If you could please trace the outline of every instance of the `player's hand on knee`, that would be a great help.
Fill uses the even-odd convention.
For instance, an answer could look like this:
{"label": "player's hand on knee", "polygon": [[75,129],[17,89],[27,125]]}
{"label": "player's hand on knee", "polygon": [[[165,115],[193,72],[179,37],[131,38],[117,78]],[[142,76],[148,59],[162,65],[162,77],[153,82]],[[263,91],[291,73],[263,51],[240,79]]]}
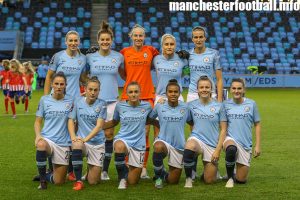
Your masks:
{"label": "player's hand on knee", "polygon": [[35,141],[35,145],[36,147],[38,143],[41,139],[42,140],[44,139],[40,136],[36,136]]}
{"label": "player's hand on knee", "polygon": [[213,163],[217,163],[219,159],[220,155],[220,152],[216,151],[214,151],[213,155],[212,153],[211,162]]}

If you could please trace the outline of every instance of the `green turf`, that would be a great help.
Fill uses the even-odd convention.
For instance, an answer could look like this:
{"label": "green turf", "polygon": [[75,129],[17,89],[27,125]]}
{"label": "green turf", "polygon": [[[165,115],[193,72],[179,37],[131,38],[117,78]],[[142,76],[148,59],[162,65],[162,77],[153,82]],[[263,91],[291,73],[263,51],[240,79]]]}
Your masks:
{"label": "green turf", "polygon": [[[131,186],[125,191],[119,191],[117,188],[118,183],[115,168],[112,162],[109,171],[111,180],[92,187],[87,184],[84,190],[78,192],[72,191],[72,183],[68,182],[62,186],[57,186],[49,185],[48,190],[42,191],[37,190],[38,183],[30,181],[37,172],[35,161],[34,134],[33,126],[35,110],[42,92],[35,92],[30,103],[30,111],[28,116],[24,115],[19,115],[16,119],[12,119],[10,115],[4,115],[3,94],[0,98],[0,134],[1,138],[0,155],[0,199],[101,199],[105,198],[116,199],[234,199],[300,199],[300,193],[299,187],[300,177],[300,173],[299,169],[300,163],[299,155],[300,149],[300,128],[299,124],[300,118],[300,94],[299,89],[248,89],[247,94],[248,97],[256,100],[262,119],[262,156],[256,159],[253,159],[250,171],[249,180],[246,185],[237,185],[232,189],[228,189],[224,188],[225,182],[220,181],[212,185],[206,185],[199,181],[194,183],[194,188],[190,189],[183,188],[184,182],[184,175],[183,173],[179,185],[167,185],[161,190],[154,189],[154,183],[150,180],[141,180],[137,186]],[[224,162],[224,154],[222,154],[220,165],[220,170],[223,175],[225,173]],[[23,105],[17,105],[17,114],[23,114],[24,109]],[[153,176],[151,156],[148,163],[149,173]],[[199,172],[202,168],[201,163],[198,164]],[[188,127],[185,132],[188,134]]]}

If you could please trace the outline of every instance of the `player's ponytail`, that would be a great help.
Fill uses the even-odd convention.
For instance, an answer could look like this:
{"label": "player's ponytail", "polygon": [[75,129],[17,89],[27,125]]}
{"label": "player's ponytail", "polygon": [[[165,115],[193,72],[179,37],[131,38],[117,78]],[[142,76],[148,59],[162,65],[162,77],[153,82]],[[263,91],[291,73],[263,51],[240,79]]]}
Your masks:
{"label": "player's ponytail", "polygon": [[169,85],[170,86],[177,86],[179,90],[179,92],[181,92],[180,87],[177,80],[176,79],[173,79],[169,80],[169,81],[166,87],[166,94],[168,90]]}
{"label": "player's ponytail", "polygon": [[98,88],[100,88],[101,83],[100,82],[97,77],[98,76],[92,76],[92,77],[87,79],[86,83],[86,87],[87,87],[89,83],[94,82],[92,83],[97,83],[98,84]]}
{"label": "player's ponytail", "polygon": [[114,36],[113,33],[112,28],[110,26],[108,22],[107,24],[107,22],[103,20],[100,25],[100,28],[97,34],[97,40],[99,40],[101,34],[109,34],[109,36],[110,34],[112,41]]}

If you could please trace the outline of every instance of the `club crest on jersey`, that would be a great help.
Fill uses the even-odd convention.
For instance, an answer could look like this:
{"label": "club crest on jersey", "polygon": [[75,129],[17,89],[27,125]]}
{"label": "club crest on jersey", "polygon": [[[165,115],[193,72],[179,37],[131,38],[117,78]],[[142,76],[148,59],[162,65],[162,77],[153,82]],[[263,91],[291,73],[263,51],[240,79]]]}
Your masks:
{"label": "club crest on jersey", "polygon": [[206,57],[202,60],[206,63],[210,61],[208,57]]}
{"label": "club crest on jersey", "polygon": [[216,108],[212,107],[211,106],[210,110],[213,114],[216,110]]}
{"label": "club crest on jersey", "polygon": [[143,114],[147,111],[145,109],[141,109],[141,113]]}
{"label": "club crest on jersey", "polygon": [[185,113],[185,109],[181,109],[180,112],[182,115]]}
{"label": "club crest on jersey", "polygon": [[116,63],[116,59],[114,57],[111,61],[112,63]]}
{"label": "club crest on jersey", "polygon": [[147,53],[144,53],[144,58],[147,58],[148,57]]}
{"label": "club crest on jersey", "polygon": [[179,63],[178,62],[174,62],[174,67],[178,67]]}
{"label": "club crest on jersey", "polygon": [[82,63],[82,61],[80,60],[78,60],[78,64],[81,65]]}
{"label": "club crest on jersey", "polygon": [[68,103],[66,103],[65,107],[67,108],[65,109],[70,109],[71,107],[72,106]]}
{"label": "club crest on jersey", "polygon": [[244,109],[245,112],[249,112],[250,111],[250,107],[248,106],[247,105]]}
{"label": "club crest on jersey", "polygon": [[96,107],[95,112],[99,113],[100,111],[100,107],[98,107],[100,106]]}

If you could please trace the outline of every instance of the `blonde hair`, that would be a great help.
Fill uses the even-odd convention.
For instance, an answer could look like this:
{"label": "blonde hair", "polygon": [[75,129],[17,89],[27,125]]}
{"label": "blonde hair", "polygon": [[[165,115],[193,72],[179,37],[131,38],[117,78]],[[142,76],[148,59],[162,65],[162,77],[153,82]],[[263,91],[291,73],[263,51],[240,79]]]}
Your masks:
{"label": "blonde hair", "polygon": [[[2,60],[2,64],[4,68],[6,71],[10,69],[10,61],[6,59],[4,60]],[[7,65],[6,66],[4,65],[6,62]]]}
{"label": "blonde hair", "polygon": [[[27,61],[29,62],[24,62],[23,65],[25,68],[25,73],[30,74],[34,74],[35,70],[34,72],[33,66],[31,62],[32,61]],[[29,68],[26,68],[27,67]]]}
{"label": "blonde hair", "polygon": [[15,64],[16,68],[16,72],[20,72],[21,69],[19,69],[23,66],[22,65],[17,59],[12,59],[11,61],[10,59],[10,64],[12,67],[12,64]]}
{"label": "blonde hair", "polygon": [[170,38],[174,40],[174,41],[176,45],[176,39],[173,35],[169,34],[164,34],[161,38],[161,48],[163,45],[164,41],[168,38]]}
{"label": "blonde hair", "polygon": [[[78,38],[80,43],[80,36],[78,32],[73,30],[69,31],[68,31],[65,37],[65,41],[67,42],[68,36],[72,34],[76,35]],[[78,53],[81,54],[81,52],[79,48],[77,48]]]}
{"label": "blonde hair", "polygon": [[146,31],[145,28],[138,24],[135,24],[131,30],[128,35],[129,35],[130,39],[132,37],[134,30],[135,29],[139,28],[143,30],[144,34],[145,35],[146,35]]}

